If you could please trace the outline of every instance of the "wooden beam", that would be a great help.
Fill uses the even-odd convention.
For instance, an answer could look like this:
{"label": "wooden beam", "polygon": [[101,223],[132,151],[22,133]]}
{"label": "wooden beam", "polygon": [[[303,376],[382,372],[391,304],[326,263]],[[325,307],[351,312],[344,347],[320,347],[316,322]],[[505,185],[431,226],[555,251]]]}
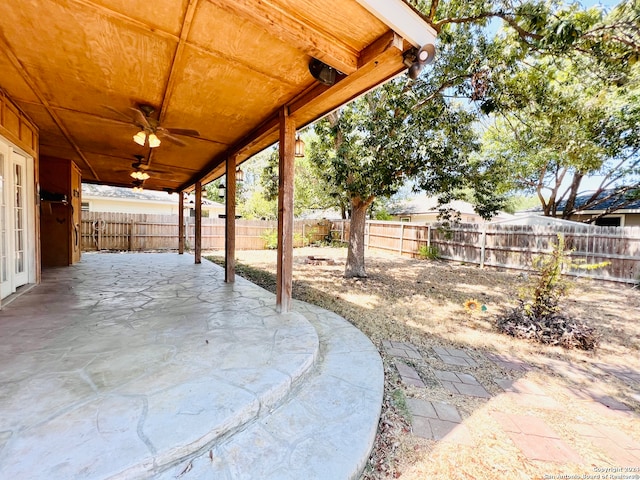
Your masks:
{"label": "wooden beam", "polygon": [[180,255],[184,254],[185,240],[184,229],[185,231],[184,218],[184,192],[180,191],[178,192],[179,198],[178,217],[178,234],[179,238],[178,247],[178,252]]}
{"label": "wooden beam", "polygon": [[195,244],[194,249],[195,263],[200,265],[201,261],[202,241],[202,182],[196,182],[195,189],[195,237],[194,242]]}
{"label": "wooden beam", "polygon": [[[159,124],[163,124],[171,96],[175,88],[177,72],[177,65],[184,51],[192,24],[198,2],[198,0],[189,0],[183,20],[179,39],[172,59],[169,73],[163,94],[163,98],[158,117]],[[154,149],[150,149],[147,165],[151,165],[154,158]]]}
{"label": "wooden beam", "polygon": [[275,2],[268,0],[235,0],[231,3],[227,0],[208,0],[219,8],[223,9],[262,27],[265,31],[286,42],[291,44],[311,57],[316,58],[346,74],[350,74],[357,70],[358,63],[358,52],[323,29],[295,16],[295,11],[287,11]]}
{"label": "wooden beam", "polygon": [[[393,32],[388,32],[373,43],[362,52],[361,57],[364,62],[355,73],[342,79],[330,88],[320,84],[315,84],[289,103],[290,114],[296,117],[297,126],[301,127],[336,109],[335,101],[336,97],[340,98],[341,104],[345,104],[406,70],[402,56],[403,52],[407,46],[401,37]],[[377,83],[373,83],[374,78]]]}
{"label": "wooden beam", "polygon": [[235,242],[236,232],[235,225],[236,203],[236,161],[235,157],[228,157],[226,161],[226,201],[225,236],[225,282],[232,283],[235,281]]}
{"label": "wooden beam", "polygon": [[277,278],[276,293],[276,308],[278,312],[284,313],[290,311],[292,298],[292,280],[293,258],[292,252],[293,240],[293,209],[294,175],[295,124],[293,118],[289,116],[288,108],[284,106],[280,111],[279,175],[278,214]]}

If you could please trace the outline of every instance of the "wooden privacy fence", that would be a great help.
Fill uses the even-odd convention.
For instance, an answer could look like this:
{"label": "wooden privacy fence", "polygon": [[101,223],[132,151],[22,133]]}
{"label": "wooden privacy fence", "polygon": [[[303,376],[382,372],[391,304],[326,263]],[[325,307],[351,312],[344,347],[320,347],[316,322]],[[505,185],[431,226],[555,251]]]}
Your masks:
{"label": "wooden privacy fence", "polygon": [[434,246],[441,258],[488,266],[516,269],[529,270],[534,257],[550,251],[559,233],[564,236],[567,249],[573,250],[572,255],[573,259],[584,259],[588,263],[611,262],[608,266],[594,270],[575,269],[567,274],[635,284],[640,278],[640,227],[624,227],[546,226],[534,226],[487,224],[483,225],[473,224],[458,225],[448,228],[421,224],[401,222],[369,221],[366,226],[365,243],[368,247],[396,252],[401,255],[418,256],[421,246]]}
{"label": "wooden privacy fence", "polygon": [[[82,251],[129,251],[178,250],[178,215],[134,214],[91,212],[82,212]],[[236,250],[275,248],[277,225],[276,221],[256,221],[237,219],[236,224]],[[331,226],[329,222],[307,221],[294,221],[294,246],[298,247],[321,241],[327,238]],[[225,220],[217,218],[202,218],[202,250],[224,250],[225,234]],[[185,243],[187,249],[194,246],[195,231],[194,218],[185,217]]]}

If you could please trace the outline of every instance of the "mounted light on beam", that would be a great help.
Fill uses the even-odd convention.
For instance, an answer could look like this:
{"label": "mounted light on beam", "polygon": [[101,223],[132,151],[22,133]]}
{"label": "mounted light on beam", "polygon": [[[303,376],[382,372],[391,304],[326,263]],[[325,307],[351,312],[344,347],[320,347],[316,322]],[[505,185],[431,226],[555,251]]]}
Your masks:
{"label": "mounted light on beam", "polygon": [[305,155],[305,144],[303,140],[301,139],[299,135],[296,135],[295,143],[294,148],[294,156],[298,158],[304,157]]}
{"label": "mounted light on beam", "polygon": [[330,86],[336,83],[336,75],[337,71],[332,67],[317,59],[312,58],[309,64],[309,70],[311,74],[316,80],[325,85]]}
{"label": "mounted light on beam", "polygon": [[236,181],[239,182],[243,182],[244,178],[244,172],[238,167],[236,171]]}
{"label": "mounted light on beam", "polygon": [[406,52],[403,56],[403,62],[409,67],[407,74],[413,80],[417,79],[424,66],[430,63],[434,60],[436,50],[434,44],[428,44],[421,47],[419,50],[414,48]]}

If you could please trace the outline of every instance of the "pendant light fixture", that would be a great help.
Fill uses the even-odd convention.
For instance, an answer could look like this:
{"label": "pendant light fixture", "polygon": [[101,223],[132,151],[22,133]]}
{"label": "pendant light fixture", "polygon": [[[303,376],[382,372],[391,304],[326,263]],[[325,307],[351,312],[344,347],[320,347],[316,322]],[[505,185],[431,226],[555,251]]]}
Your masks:
{"label": "pendant light fixture", "polygon": [[155,148],[161,145],[161,141],[154,132],[150,132],[147,136],[147,130],[141,130],[136,133],[133,137],[134,142],[140,146],[144,146],[147,141],[150,148]]}
{"label": "pendant light fixture", "polygon": [[295,144],[294,149],[294,156],[300,158],[305,156],[305,144],[298,134],[296,134]]}

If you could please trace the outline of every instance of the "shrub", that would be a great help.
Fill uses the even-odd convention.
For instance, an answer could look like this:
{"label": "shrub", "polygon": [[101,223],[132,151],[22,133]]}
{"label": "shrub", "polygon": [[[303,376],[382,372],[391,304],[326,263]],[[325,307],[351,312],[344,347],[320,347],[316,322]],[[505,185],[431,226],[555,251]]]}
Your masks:
{"label": "shrub", "polygon": [[419,247],[418,254],[422,259],[426,259],[435,260],[439,258],[439,252],[437,247],[433,245],[423,245]]}
{"label": "shrub", "polygon": [[528,284],[519,293],[516,307],[509,312],[498,317],[496,323],[498,330],[514,337],[532,339],[545,344],[560,345],[566,348],[577,348],[585,350],[594,350],[600,341],[597,331],[580,320],[574,319],[561,311],[560,302],[568,293],[572,283],[562,275],[563,269],[580,268],[601,268],[608,263],[588,265],[570,260],[570,251],[565,250],[564,238],[558,234],[558,243],[553,245],[553,249],[550,255],[535,257],[532,266],[536,274],[532,276]]}
{"label": "shrub", "polygon": [[277,231],[273,229],[264,232],[261,236],[264,239],[265,243],[265,248],[268,249],[277,249],[277,245],[278,239]]}

